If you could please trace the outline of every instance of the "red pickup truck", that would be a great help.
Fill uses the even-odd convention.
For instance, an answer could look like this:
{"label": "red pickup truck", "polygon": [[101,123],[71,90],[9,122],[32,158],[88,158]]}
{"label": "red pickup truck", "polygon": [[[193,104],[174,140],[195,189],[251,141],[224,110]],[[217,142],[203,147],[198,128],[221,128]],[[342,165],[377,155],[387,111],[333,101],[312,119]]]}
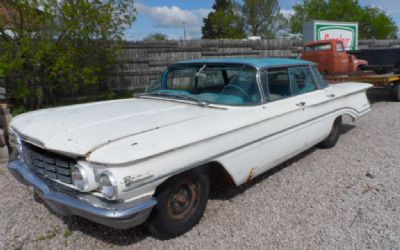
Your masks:
{"label": "red pickup truck", "polygon": [[342,41],[333,39],[334,40],[324,40],[311,42],[304,45],[304,50],[301,56],[301,59],[312,61],[318,64],[318,67],[321,73],[328,75],[342,74],[347,73],[355,72],[359,70],[364,66],[368,65],[368,62],[365,60],[358,59],[353,55],[346,53],[344,46]]}
{"label": "red pickup truck", "polygon": [[[343,42],[339,40],[322,40],[305,44],[301,59],[312,61],[318,64],[319,69],[329,83],[335,83],[349,81],[364,82],[373,84],[375,87],[384,88],[391,91],[392,96],[395,100],[400,102],[400,61],[394,65],[369,65],[367,60],[358,59],[356,56],[346,52],[343,45]],[[388,51],[388,50],[383,50],[372,53],[376,57]],[[400,58],[393,58],[394,62]],[[386,74],[390,68],[391,73]],[[395,52],[398,50],[392,50],[391,51]]]}

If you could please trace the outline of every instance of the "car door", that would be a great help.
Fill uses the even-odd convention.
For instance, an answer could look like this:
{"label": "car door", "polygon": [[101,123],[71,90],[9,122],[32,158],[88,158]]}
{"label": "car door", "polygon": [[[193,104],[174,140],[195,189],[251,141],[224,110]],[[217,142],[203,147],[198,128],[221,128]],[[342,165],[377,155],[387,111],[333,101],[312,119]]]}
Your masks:
{"label": "car door", "polygon": [[336,52],[335,54],[336,56],[336,64],[335,64],[337,68],[336,72],[332,72],[335,73],[344,73],[349,71],[349,63],[348,54],[346,53],[342,42],[336,42],[334,48]]}
{"label": "car door", "polygon": [[326,129],[331,127],[324,120],[324,114],[334,107],[330,102],[326,92],[318,86],[310,70],[309,66],[302,67],[282,68],[269,69],[262,73],[262,84],[264,93],[268,101],[263,107],[262,111],[265,118],[262,131],[264,138],[261,142],[262,146],[261,153],[260,166],[264,171],[284,161],[305,150],[321,140],[326,133]]}
{"label": "car door", "polygon": [[330,131],[333,120],[331,112],[335,109],[335,105],[333,99],[335,97],[316,81],[316,78],[312,70],[311,66],[306,66],[302,67],[297,67],[289,68],[289,75],[293,98],[296,100],[296,105],[302,107],[303,113],[304,132],[307,133],[306,144],[308,146],[312,146],[324,139]]}

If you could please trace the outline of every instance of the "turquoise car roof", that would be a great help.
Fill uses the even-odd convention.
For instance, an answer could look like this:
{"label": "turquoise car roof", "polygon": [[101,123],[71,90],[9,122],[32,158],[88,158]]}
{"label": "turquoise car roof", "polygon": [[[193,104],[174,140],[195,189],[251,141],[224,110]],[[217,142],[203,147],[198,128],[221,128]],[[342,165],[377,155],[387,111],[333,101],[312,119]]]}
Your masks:
{"label": "turquoise car roof", "polygon": [[244,64],[253,66],[258,68],[275,67],[281,66],[300,65],[315,65],[315,63],[308,61],[299,59],[281,58],[223,58],[221,59],[198,59],[185,61],[181,61],[174,64],[174,65],[179,64],[189,64],[193,63],[200,64],[202,63],[207,64],[212,63],[240,64]]}

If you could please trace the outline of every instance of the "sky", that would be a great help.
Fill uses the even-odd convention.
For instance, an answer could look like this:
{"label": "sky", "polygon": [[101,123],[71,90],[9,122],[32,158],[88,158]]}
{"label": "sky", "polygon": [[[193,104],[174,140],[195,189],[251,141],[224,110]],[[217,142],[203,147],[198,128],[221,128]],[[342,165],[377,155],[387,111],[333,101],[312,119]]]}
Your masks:
{"label": "sky", "polygon": [[[186,28],[186,39],[194,39],[201,38],[201,27],[203,23],[202,18],[207,16],[211,10],[214,0],[138,0],[134,3],[138,13],[137,18],[133,25],[126,31],[125,40],[140,40],[149,35],[155,33],[162,33],[167,35],[169,39],[184,39],[184,27]],[[361,5],[365,6],[367,5],[379,7],[392,17],[396,23],[400,26],[400,0],[360,0]],[[293,13],[293,5],[297,2],[303,2],[298,0],[283,0],[278,2],[280,3],[281,12],[286,15]]]}

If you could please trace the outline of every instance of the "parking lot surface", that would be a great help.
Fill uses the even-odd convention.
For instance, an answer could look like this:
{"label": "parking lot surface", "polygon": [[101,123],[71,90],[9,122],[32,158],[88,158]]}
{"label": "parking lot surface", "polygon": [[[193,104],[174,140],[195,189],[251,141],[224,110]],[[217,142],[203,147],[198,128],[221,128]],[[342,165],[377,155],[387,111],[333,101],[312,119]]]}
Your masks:
{"label": "parking lot surface", "polygon": [[372,103],[372,111],[355,122],[345,118],[342,135],[336,147],[326,150],[313,148],[269,172],[240,187],[214,187],[204,216],[199,225],[183,236],[171,240],[161,241],[150,236],[144,227],[140,227],[127,230],[116,230],[76,217],[60,218],[51,213],[41,204],[33,201],[33,190],[17,182],[8,172],[4,163],[0,163],[0,249],[157,249],[242,249],[246,248],[271,249],[399,249],[400,241],[400,103],[382,100]]}

